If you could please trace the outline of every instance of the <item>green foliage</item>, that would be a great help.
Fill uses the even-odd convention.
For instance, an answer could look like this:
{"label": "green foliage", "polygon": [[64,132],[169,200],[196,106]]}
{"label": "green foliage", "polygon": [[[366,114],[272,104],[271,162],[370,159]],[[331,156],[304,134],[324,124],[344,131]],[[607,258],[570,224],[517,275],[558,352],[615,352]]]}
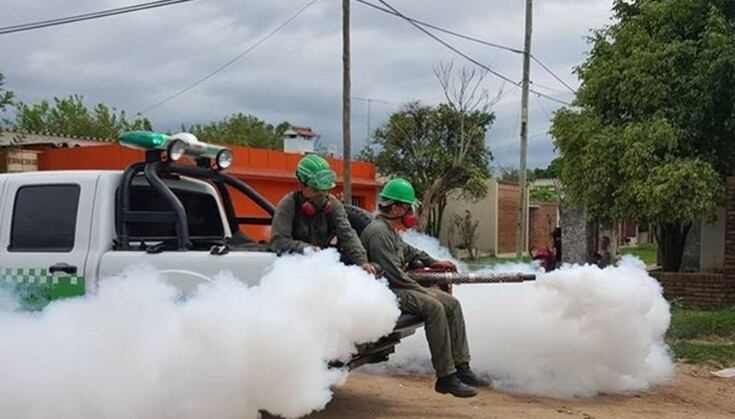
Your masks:
{"label": "green foliage", "polygon": [[642,260],[646,265],[655,265],[657,262],[657,246],[654,244],[642,244],[635,247],[620,248],[618,252],[621,255],[630,254],[635,256]]}
{"label": "green foliage", "polygon": [[670,344],[671,349],[674,355],[677,360],[685,360],[692,363],[705,364],[712,364],[720,366],[730,366],[735,360],[735,344],[731,343],[698,342],[682,341],[677,341]]}
{"label": "green foliage", "polygon": [[492,113],[477,112],[464,116],[471,121],[467,125],[474,124],[480,128],[471,137],[470,148],[461,165],[454,160],[458,152],[459,136],[459,115],[446,105],[430,106],[423,105],[418,102],[412,102],[405,105],[397,112],[391,115],[386,125],[376,130],[373,137],[374,141],[361,151],[360,158],[377,164],[381,175],[395,177],[403,177],[410,181],[416,190],[418,196],[422,196],[435,180],[445,174],[452,173],[454,177],[449,189],[462,188],[474,196],[483,196],[486,191],[483,180],[490,177],[489,164],[492,156],[484,141],[485,134],[495,119]]}
{"label": "green foliage", "polygon": [[274,149],[280,150],[283,146],[283,134],[289,125],[286,121],[274,127],[274,126],[252,115],[238,113],[227,117],[220,121],[210,123],[205,125],[201,124],[195,124],[188,127],[182,127],[182,131],[192,132],[199,140],[213,143],[239,145],[257,148]]}
{"label": "green foliage", "polygon": [[559,157],[555,157],[545,169],[539,168],[535,168],[532,173],[534,180],[543,179],[555,179],[561,177],[561,169],[563,160]]}
{"label": "green foliage", "polygon": [[731,308],[716,310],[697,310],[674,307],[672,311],[671,325],[667,333],[667,339],[674,354],[677,359],[685,359],[689,362],[697,363],[712,364],[720,366],[731,366],[735,360],[735,310]]}
{"label": "green foliage", "polygon": [[43,132],[80,137],[90,137],[106,139],[116,139],[122,132],[132,130],[153,130],[150,121],[145,118],[136,118],[130,121],[126,117],[124,111],[117,112],[116,108],[110,108],[101,103],[90,109],[85,105],[82,96],[74,95],[66,98],[54,98],[54,103],[52,104],[45,100],[37,104],[18,103],[16,116],[13,129],[19,133]]}
{"label": "green foliage", "polygon": [[[528,169],[527,172],[526,178],[528,182],[543,179],[555,179],[561,177],[562,158],[557,157],[552,160],[547,168],[542,168]],[[515,168],[509,168],[499,167],[498,180],[511,183],[519,183],[519,169]]]}
{"label": "green foliage", "polygon": [[532,189],[529,192],[530,201],[535,202],[557,202],[558,198],[557,193],[553,187],[549,186],[540,186]]}
{"label": "green foliage", "polygon": [[[501,167],[497,176],[498,180],[502,182],[512,183],[517,184],[520,182],[520,172],[518,168],[513,168]],[[528,169],[527,171],[526,178],[528,182],[535,180],[535,176],[532,170]]]}
{"label": "green foliage", "polygon": [[[493,113],[477,110],[462,114],[447,104],[428,106],[412,101],[391,116],[386,124],[375,131],[372,142],[361,151],[360,158],[375,163],[381,175],[405,178],[411,182],[427,208],[435,208],[436,202],[445,203],[447,193],[459,188],[464,196],[479,198],[487,193],[486,181],[490,176],[489,163],[493,156],[485,144],[485,135],[495,118]],[[440,215],[437,221],[431,224],[429,232],[436,235],[441,221]]]}
{"label": "green foliage", "polygon": [[469,210],[465,210],[464,216],[462,216],[455,214],[452,219],[452,224],[450,228],[450,236],[453,236],[456,231],[459,237],[459,242],[455,245],[459,249],[463,249],[467,250],[470,259],[474,260],[478,257],[476,248],[477,234],[477,230],[479,226],[479,220],[473,220],[471,212]]}
{"label": "green foliage", "polygon": [[[3,89],[4,81],[4,75],[0,72],[0,115],[4,112],[9,105],[12,105],[12,103],[14,96],[13,92]],[[0,120],[0,131],[1,133],[4,125],[3,120]]]}
{"label": "green foliage", "polygon": [[672,310],[672,319],[670,328],[668,332],[668,337],[679,339],[703,339],[716,337],[726,339],[735,340],[735,309],[705,310],[683,309],[679,308]]}
{"label": "green foliage", "polygon": [[551,131],[562,157],[561,179],[572,202],[585,207],[591,216],[600,222],[629,218],[665,226],[666,235],[674,238],[663,246],[667,266],[677,268],[676,260],[691,220],[711,216],[722,197],[723,177],[735,174],[735,29],[735,12],[731,2],[694,0],[638,0],[615,2],[616,23],[595,32],[590,39],[592,46],[588,59],[576,69],[582,82],[574,109],[564,108],[555,113]]}

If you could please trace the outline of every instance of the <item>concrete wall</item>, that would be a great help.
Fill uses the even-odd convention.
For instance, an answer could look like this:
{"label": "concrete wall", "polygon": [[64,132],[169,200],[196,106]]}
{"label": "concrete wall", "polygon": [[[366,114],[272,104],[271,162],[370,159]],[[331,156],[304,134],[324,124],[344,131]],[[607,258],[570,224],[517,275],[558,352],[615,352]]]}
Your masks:
{"label": "concrete wall", "polygon": [[700,270],[703,272],[722,272],[724,264],[725,248],[725,237],[726,209],[724,208],[718,208],[715,221],[711,223],[703,222],[702,225],[700,264]]}
{"label": "concrete wall", "polygon": [[[681,271],[690,272],[698,272],[700,269],[700,260],[702,236],[702,221],[694,221],[687,235],[682,256],[681,267]],[[662,265],[663,260],[659,261]]]}
{"label": "concrete wall", "polygon": [[593,233],[591,230],[591,224],[587,222],[586,212],[581,208],[567,207],[561,207],[561,217],[560,224],[562,232],[562,263],[576,263],[583,264],[588,262],[590,253],[594,249],[592,241]]}
{"label": "concrete wall", "polygon": [[443,223],[440,232],[440,240],[443,245],[447,246],[458,241],[458,233],[455,232],[453,237],[450,237],[453,216],[464,216],[466,210],[470,211],[474,220],[478,220],[479,222],[477,233],[478,237],[476,245],[478,249],[481,253],[495,254],[497,244],[496,242],[497,220],[497,199],[498,187],[496,181],[488,180],[488,192],[485,197],[475,202],[461,199],[459,192],[455,192],[451,193],[445,210]]}
{"label": "concrete wall", "polygon": [[686,238],[682,260],[682,271],[691,272],[722,272],[723,268],[725,251],[725,237],[726,209],[723,207],[717,209],[716,215],[716,219],[712,221],[699,220],[694,222]]}
{"label": "concrete wall", "polygon": [[[516,250],[516,231],[520,194],[518,185],[501,183],[494,180],[488,180],[488,194],[483,198],[475,202],[461,198],[458,192],[450,194],[445,212],[442,226],[440,232],[440,242],[446,246],[459,241],[458,233],[451,234],[453,216],[464,216],[466,210],[470,211],[474,220],[479,220],[477,246],[480,252],[486,254],[514,254]],[[558,224],[558,206],[554,203],[535,203],[529,213],[530,222],[527,226],[528,241],[530,245],[537,244],[549,245],[551,232]]]}

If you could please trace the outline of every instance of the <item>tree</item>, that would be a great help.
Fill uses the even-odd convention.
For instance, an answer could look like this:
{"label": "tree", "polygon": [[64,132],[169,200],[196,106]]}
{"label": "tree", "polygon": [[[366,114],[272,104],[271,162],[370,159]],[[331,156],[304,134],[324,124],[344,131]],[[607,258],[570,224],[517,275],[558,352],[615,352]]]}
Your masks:
{"label": "tree", "polygon": [[[547,168],[541,168],[527,169],[527,180],[530,182],[543,179],[555,179],[559,177],[561,173],[561,166],[562,160],[559,156],[552,160]],[[506,182],[515,183],[519,183],[519,169],[511,167],[505,167],[501,166],[497,168],[498,170],[498,180]]]}
{"label": "tree", "polygon": [[450,229],[450,237],[454,235],[455,231],[459,236],[459,243],[455,246],[459,249],[463,249],[467,250],[469,258],[473,260],[477,259],[478,255],[476,243],[478,237],[477,230],[479,226],[479,220],[473,220],[471,212],[466,209],[463,217],[455,213],[452,218],[452,223]]}
{"label": "tree", "polygon": [[735,8],[731,2],[716,0],[615,0],[615,23],[594,32],[589,41],[592,46],[587,60],[576,69],[582,83],[575,101],[576,108],[563,108],[555,114],[551,131],[563,160],[561,175],[566,194],[574,203],[584,206],[594,220],[606,222],[628,218],[655,224],[665,270],[679,270],[685,239],[693,220],[712,216],[723,195],[723,177],[735,174],[735,43]]}
{"label": "tree", "polygon": [[[499,172],[497,176],[499,181],[503,182],[519,184],[520,173],[518,168],[508,167],[499,167]],[[535,170],[527,169],[527,181],[530,182],[534,181],[536,178],[536,174]]]}
{"label": "tree", "polygon": [[462,192],[462,197],[479,198],[485,195],[487,187],[484,181],[490,177],[489,164],[492,156],[484,141],[485,133],[495,116],[486,112],[476,112],[465,116],[465,123],[482,127],[475,135],[468,151],[460,163],[455,158],[458,152],[459,116],[446,104],[427,106],[414,101],[405,105],[397,112],[391,115],[387,123],[375,131],[372,142],[361,153],[360,159],[375,163],[381,175],[391,177],[403,177],[411,182],[423,204],[420,216],[419,229],[438,238],[448,192],[459,188]]}
{"label": "tree", "polygon": [[220,121],[210,123],[205,125],[199,124],[192,125],[187,128],[182,126],[182,130],[193,133],[201,141],[223,144],[228,144],[270,149],[283,149],[283,134],[290,125],[286,122],[274,126],[252,115],[238,113],[227,117]]}
{"label": "tree", "polygon": [[66,98],[54,98],[54,103],[52,104],[45,100],[37,104],[26,104],[21,102],[17,103],[17,110],[13,130],[22,133],[48,133],[81,137],[88,137],[106,139],[117,139],[122,132],[133,130],[152,130],[151,124],[148,119],[139,117],[132,120],[127,119],[124,111],[117,112],[116,108],[112,108],[100,103],[90,110],[84,103],[83,96],[73,95]]}
{"label": "tree", "polygon": [[532,174],[534,180],[541,179],[554,179],[559,178],[561,174],[561,170],[562,160],[560,157],[555,157],[549,164],[546,168],[535,168]]}
{"label": "tree", "polygon": [[558,202],[559,198],[557,192],[553,186],[541,186],[532,188],[529,192],[530,201],[535,202]]}
{"label": "tree", "polygon": [[[13,100],[14,96],[13,92],[3,89],[4,81],[4,75],[0,72],[0,114],[4,113],[8,106],[12,105]],[[4,123],[3,124],[3,120],[0,120],[0,133],[2,132]]]}
{"label": "tree", "polygon": [[490,177],[489,163],[493,156],[485,144],[485,135],[495,118],[490,108],[494,102],[480,86],[485,74],[473,70],[463,69],[455,76],[451,64],[437,67],[435,73],[445,95],[446,102],[435,106],[428,106],[415,102],[408,103],[390,117],[387,123],[375,131],[372,142],[362,151],[361,158],[376,163],[382,176],[405,177],[413,184],[423,204],[417,228],[438,238],[449,191],[461,189],[465,197],[480,198],[488,191],[484,181]]}

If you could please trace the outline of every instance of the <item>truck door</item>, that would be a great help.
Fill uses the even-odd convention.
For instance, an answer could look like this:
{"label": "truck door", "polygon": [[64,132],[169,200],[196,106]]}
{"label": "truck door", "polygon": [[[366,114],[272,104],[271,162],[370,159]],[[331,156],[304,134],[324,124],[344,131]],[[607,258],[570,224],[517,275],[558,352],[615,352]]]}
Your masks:
{"label": "truck door", "polygon": [[85,291],[84,269],[90,240],[90,231],[97,177],[89,174],[73,174],[65,173],[55,176],[48,172],[24,176],[12,176],[6,182],[0,212],[0,225],[4,225],[0,232],[0,287],[14,294],[23,308],[40,309],[54,299],[83,295]]}

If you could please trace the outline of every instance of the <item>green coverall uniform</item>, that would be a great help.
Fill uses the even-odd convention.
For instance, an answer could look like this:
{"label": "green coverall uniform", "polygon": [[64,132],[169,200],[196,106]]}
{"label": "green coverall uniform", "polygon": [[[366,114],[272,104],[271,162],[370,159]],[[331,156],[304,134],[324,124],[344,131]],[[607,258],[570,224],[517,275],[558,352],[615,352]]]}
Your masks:
{"label": "green coverall uniform", "polygon": [[380,265],[392,291],[398,296],[401,310],[406,313],[418,315],[424,320],[426,336],[430,348],[432,363],[438,378],[454,374],[456,364],[469,363],[470,358],[462,310],[459,301],[451,295],[436,288],[424,288],[408,275],[405,270],[415,260],[420,260],[424,265],[428,266],[437,261],[427,254],[404,242],[400,236],[390,225],[388,220],[379,216],[365,228],[360,237],[367,251],[369,261]]}
{"label": "green coverall uniform", "polygon": [[303,213],[300,207],[304,200],[300,192],[296,191],[286,195],[277,206],[272,220],[270,245],[272,250],[279,253],[299,253],[312,246],[323,248],[334,247],[330,242],[335,235],[337,239],[337,247],[342,257],[343,262],[347,264],[362,265],[368,262],[366,252],[355,231],[351,226],[343,205],[338,199],[331,195],[326,196],[331,207],[331,212],[327,214],[320,211],[313,216],[309,216]]}

